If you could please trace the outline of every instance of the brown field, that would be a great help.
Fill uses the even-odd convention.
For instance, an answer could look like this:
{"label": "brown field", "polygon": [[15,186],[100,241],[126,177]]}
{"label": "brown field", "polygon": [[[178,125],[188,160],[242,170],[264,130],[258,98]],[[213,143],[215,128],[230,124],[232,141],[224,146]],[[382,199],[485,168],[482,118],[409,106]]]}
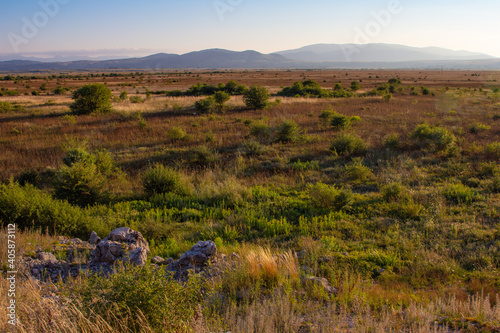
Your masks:
{"label": "brown field", "polygon": [[[317,117],[321,111],[330,105],[340,113],[359,116],[364,120],[356,132],[372,146],[379,146],[387,133],[396,132],[404,137],[417,123],[428,122],[432,124],[438,123],[456,130],[465,126],[464,122],[477,122],[491,124],[491,116],[500,112],[500,100],[487,95],[487,91],[499,85],[500,72],[464,71],[301,70],[273,71],[231,71],[211,72],[195,70],[163,73],[119,73],[125,77],[101,77],[95,72],[91,78],[87,73],[74,73],[54,74],[34,74],[39,78],[15,81],[0,81],[0,88],[19,90],[22,96],[0,97],[0,101],[16,103],[24,107],[24,112],[0,114],[0,179],[6,180],[11,175],[18,175],[22,170],[31,169],[40,171],[48,167],[58,168],[68,145],[84,141],[93,149],[107,149],[133,173],[146,165],[149,159],[169,159],[166,150],[194,147],[205,143],[205,134],[212,131],[216,139],[206,145],[221,149],[234,150],[249,135],[242,119],[261,120],[274,126],[284,119],[293,119],[314,139],[312,143],[301,146],[299,154],[316,153],[327,155],[331,137],[330,132],[319,126]],[[348,88],[352,80],[361,81],[361,92],[368,91],[393,77],[399,77],[404,87],[428,87],[435,92],[435,96],[412,96],[408,94],[399,94],[386,104],[378,97],[338,99],[284,98],[282,104],[264,112],[244,109],[241,97],[234,95],[227,105],[236,107],[236,111],[229,111],[223,116],[197,116],[192,106],[197,97],[166,97],[155,95],[144,103],[133,104],[128,101],[114,103],[115,113],[99,117],[81,116],[74,119],[68,116],[71,94],[53,95],[52,91],[58,86],[75,89],[87,83],[105,82],[117,97],[123,90],[132,95],[144,95],[146,91],[185,89],[199,82],[212,84],[225,83],[230,80],[246,85],[261,84],[274,93],[296,81],[311,79],[320,83],[323,88],[332,88],[337,82]],[[468,146],[481,145],[485,139],[498,141],[499,127],[493,123],[493,128],[483,135],[464,135]],[[189,140],[172,143],[165,134],[172,126],[182,127],[188,134]],[[47,88],[40,96],[31,96],[31,92],[45,83]],[[461,97],[453,100],[445,96],[445,86]],[[137,121],[139,112],[148,125],[140,129]],[[451,109],[457,114],[448,115]]]}

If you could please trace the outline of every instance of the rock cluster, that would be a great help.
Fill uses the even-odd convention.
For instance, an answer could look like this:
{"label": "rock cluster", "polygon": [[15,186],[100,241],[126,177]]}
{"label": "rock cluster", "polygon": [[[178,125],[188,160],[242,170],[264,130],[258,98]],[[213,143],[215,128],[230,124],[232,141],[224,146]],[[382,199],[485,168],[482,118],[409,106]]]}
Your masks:
{"label": "rock cluster", "polygon": [[79,274],[81,265],[85,265],[94,247],[90,244],[79,239],[77,238],[71,240],[65,239],[60,240],[59,244],[55,249],[57,256],[53,253],[49,252],[45,252],[40,249],[36,254],[35,258],[28,257],[23,261],[26,272],[36,278],[45,280],[47,279],[56,280],[60,277],[64,279],[68,278],[70,275],[74,277]]}
{"label": "rock cluster", "polygon": [[120,260],[124,262],[129,262],[138,265],[145,265],[149,251],[149,247],[147,242],[143,237],[141,233],[126,227],[114,229],[106,238],[99,240],[97,235],[92,234],[90,241],[96,242],[96,246],[92,258],[92,263],[104,263],[113,264],[116,260]]}
{"label": "rock cluster", "polygon": [[188,276],[190,271],[196,273],[203,271],[209,264],[216,261],[217,247],[215,243],[211,241],[201,241],[196,244],[188,251],[182,254],[179,260],[173,260],[172,258],[164,259],[157,256],[152,258],[152,263],[159,265],[165,265],[166,272],[171,272],[174,276],[174,278],[183,280]]}
{"label": "rock cluster", "polygon": [[[93,231],[88,242],[83,241],[77,238],[73,239],[59,238],[59,244],[54,250],[57,254],[39,251],[35,258],[25,258],[24,265],[28,274],[38,279],[47,280],[67,279],[70,275],[74,277],[83,271],[98,272],[106,274],[112,273],[114,264],[118,262],[129,263],[136,265],[144,265],[147,260],[147,256],[150,251],[148,243],[140,232],[124,227],[113,230],[109,235],[102,239]],[[177,279],[183,280],[188,277],[189,272],[199,273],[207,268],[209,264],[216,261],[217,248],[215,243],[211,241],[200,241],[177,260],[170,258],[166,259],[156,256],[151,259],[152,264],[161,265]]]}
{"label": "rock cluster", "polygon": [[129,262],[136,265],[145,265],[149,251],[149,246],[147,242],[140,233],[129,228],[119,228],[112,231],[108,236],[101,240],[95,232],[91,233],[88,243],[77,238],[72,239],[60,238],[59,243],[54,249],[55,253],[39,251],[34,259],[29,257],[23,260],[24,266],[28,274],[38,279],[45,280],[49,279],[54,281],[60,278],[64,280],[71,276],[75,277],[83,271],[100,272],[106,274],[112,272],[113,265],[116,261]]}

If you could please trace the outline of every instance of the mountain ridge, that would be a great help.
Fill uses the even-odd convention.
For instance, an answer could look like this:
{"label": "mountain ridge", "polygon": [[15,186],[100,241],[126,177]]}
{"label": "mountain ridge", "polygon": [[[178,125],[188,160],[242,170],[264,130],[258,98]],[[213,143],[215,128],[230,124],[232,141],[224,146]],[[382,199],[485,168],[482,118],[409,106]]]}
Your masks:
{"label": "mountain ridge", "polygon": [[297,49],[281,51],[268,54],[263,54],[253,50],[237,51],[215,48],[190,52],[181,55],[169,53],[158,53],[143,57],[105,60],[84,60],[60,62],[45,62],[29,60],[12,60],[0,62],[0,71],[5,72],[35,71],[44,70],[98,70],[129,69],[148,70],[214,68],[232,68],[236,69],[251,68],[272,69],[287,68],[342,68],[359,69],[363,68],[400,69],[500,69],[500,59],[485,54],[466,51],[455,51],[436,47],[418,48],[395,44],[314,44]]}

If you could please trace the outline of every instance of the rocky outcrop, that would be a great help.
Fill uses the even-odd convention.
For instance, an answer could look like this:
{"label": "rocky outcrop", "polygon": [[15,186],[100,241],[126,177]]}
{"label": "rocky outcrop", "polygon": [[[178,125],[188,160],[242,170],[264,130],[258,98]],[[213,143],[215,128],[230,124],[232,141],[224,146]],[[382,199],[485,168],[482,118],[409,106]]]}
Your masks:
{"label": "rocky outcrop", "polygon": [[183,280],[187,277],[190,271],[198,273],[204,270],[208,265],[210,263],[216,260],[217,248],[215,243],[211,241],[200,241],[188,251],[182,254],[179,260],[174,261],[170,258],[166,260],[171,261],[166,268],[166,271],[174,273],[174,278]]}
{"label": "rocky outcrop", "polygon": [[99,241],[98,241],[92,257],[92,264],[105,263],[112,264],[119,260],[132,263],[136,265],[145,265],[149,251],[149,245],[140,232],[125,227],[114,229],[107,237]]}

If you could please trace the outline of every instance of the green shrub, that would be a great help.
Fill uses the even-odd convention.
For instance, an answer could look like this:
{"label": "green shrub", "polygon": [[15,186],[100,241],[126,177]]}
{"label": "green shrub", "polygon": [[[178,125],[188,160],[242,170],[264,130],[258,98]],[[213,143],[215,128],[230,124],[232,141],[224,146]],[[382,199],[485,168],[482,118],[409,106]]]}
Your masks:
{"label": "green shrub", "polygon": [[474,190],[465,185],[460,183],[456,184],[450,185],[444,189],[443,193],[447,200],[452,203],[457,204],[470,204],[481,199],[481,196]]}
{"label": "green shrub", "polygon": [[214,103],[218,110],[222,110],[224,108],[224,104],[228,101],[230,100],[231,96],[229,93],[222,91],[218,91],[213,95]]}
{"label": "green shrub", "polygon": [[167,132],[167,137],[171,140],[181,140],[186,138],[187,134],[182,128],[178,127],[174,127]]}
{"label": "green shrub", "polygon": [[119,98],[120,101],[125,101],[128,97],[128,93],[125,91],[124,91],[120,93]]}
{"label": "green shrub", "polygon": [[187,332],[191,330],[193,317],[197,314],[197,310],[203,299],[202,286],[199,276],[193,274],[186,283],[177,282],[170,276],[166,278],[164,270],[148,265],[122,268],[107,276],[92,275],[80,282],[68,283],[62,286],[65,297],[77,300],[86,314],[97,314],[105,317],[112,313],[117,322],[127,321],[127,328],[135,332],[140,332],[146,321],[156,332]]}
{"label": "green shrub", "polygon": [[365,144],[363,140],[359,137],[351,134],[345,133],[341,133],[337,135],[330,148],[331,151],[335,154],[341,155],[352,154],[356,154],[362,152],[365,148]]}
{"label": "green shrub", "polygon": [[92,156],[83,148],[70,148],[63,159],[63,163],[67,166],[70,167],[75,163],[80,162],[92,162],[93,160]]}
{"label": "green shrub", "polygon": [[351,91],[355,92],[361,89],[361,88],[360,84],[356,81],[352,81],[351,84]]}
{"label": "green shrub", "polygon": [[398,183],[390,183],[383,186],[382,187],[380,193],[381,191],[382,198],[386,201],[390,202],[391,201],[397,201],[402,195],[404,191],[404,187],[402,184]]}
{"label": "green shrub", "polygon": [[469,131],[470,133],[475,134],[486,131],[491,129],[491,126],[485,125],[486,124],[477,123],[477,122],[470,126]]}
{"label": "green shrub", "polygon": [[455,141],[455,137],[450,131],[445,128],[434,126],[433,127],[426,123],[417,125],[411,134],[411,138],[417,141],[421,145],[425,147],[430,147],[435,148],[439,150],[443,150],[450,147]]}
{"label": "green shrub", "polygon": [[212,149],[205,146],[200,146],[193,149],[189,152],[189,164],[194,166],[207,167],[212,167],[216,165],[220,160],[220,156],[217,152]]}
{"label": "green shrub", "polygon": [[363,160],[360,158],[355,158],[350,164],[345,167],[346,176],[349,180],[362,183],[372,180],[374,178],[374,174],[372,173],[371,169],[364,165],[363,164]]}
{"label": "green shrub", "polygon": [[309,187],[308,192],[313,206],[318,209],[333,210],[341,210],[347,208],[352,204],[353,200],[353,196],[351,192],[345,189],[340,189],[334,186],[329,185],[322,183],[317,183],[314,185]]}
{"label": "green shrub", "polygon": [[174,193],[182,195],[188,194],[188,189],[187,184],[179,172],[171,168],[164,166],[161,164],[156,164],[145,171],[141,177],[143,188],[146,194],[151,195],[167,193]]}
{"label": "green shrub", "polygon": [[33,170],[24,170],[16,179],[17,182],[22,186],[30,184],[36,187],[38,187],[41,181],[41,177],[39,173],[37,171]]}
{"label": "green shrub", "polygon": [[210,113],[213,111],[214,105],[214,100],[212,97],[208,97],[208,98],[201,99],[195,102],[194,106],[197,111],[202,114]]}
{"label": "green shrub", "polygon": [[4,228],[8,223],[15,223],[20,230],[32,228],[47,231],[51,234],[56,234],[71,235],[81,237],[87,237],[91,231],[87,224],[89,220],[88,216],[79,208],[71,205],[67,202],[53,199],[51,195],[40,190],[31,185],[20,186],[19,184],[10,182],[9,184],[0,184],[0,222]]}
{"label": "green shrub", "polygon": [[247,156],[258,156],[264,154],[267,150],[265,146],[264,146],[259,142],[255,140],[247,140],[242,143],[240,149],[243,154]]}
{"label": "green shrub", "polygon": [[331,119],[332,117],[335,113],[331,108],[325,109],[327,110],[322,110],[320,116],[319,114],[319,118],[321,119],[321,121],[325,126],[331,123]]}
{"label": "green shrub", "polygon": [[104,190],[106,183],[106,178],[99,170],[96,164],[83,161],[78,161],[69,166],[65,165],[57,172],[55,182],[55,195],[58,198],[83,207],[94,204],[107,196],[107,194]]}
{"label": "green shrub", "polygon": [[384,147],[388,148],[395,149],[400,147],[400,142],[399,135],[396,133],[391,133],[385,137],[383,143]]}
{"label": "green shrub", "polygon": [[493,158],[500,158],[500,142],[494,142],[490,144],[488,144],[485,148],[485,152],[488,157]]}
{"label": "green shrub", "polygon": [[271,141],[274,135],[273,130],[271,127],[265,124],[261,123],[258,123],[253,125],[250,129],[250,135],[256,138],[260,141],[263,142],[267,142]]}
{"label": "green shrub", "polygon": [[111,98],[112,96],[111,91],[106,85],[102,84],[91,84],[83,86],[74,92],[72,98],[76,101],[70,105],[71,110],[76,114],[106,113],[110,112],[112,108],[111,103]]}
{"label": "green shrub", "polygon": [[331,115],[331,118],[330,123],[333,129],[337,130],[341,130],[348,129],[351,125],[351,117],[336,113],[335,113]]}
{"label": "green shrub", "polygon": [[144,103],[145,101],[145,99],[144,99],[139,96],[131,96],[129,99],[130,102],[135,104],[136,103]]}
{"label": "green shrub", "polygon": [[54,90],[54,94],[57,95],[64,95],[68,90],[68,89],[61,86],[59,86]]}
{"label": "green shrub", "polygon": [[270,96],[268,89],[262,86],[252,86],[244,93],[243,98],[246,106],[251,109],[258,110],[265,109],[268,103]]}
{"label": "green shrub", "polygon": [[432,93],[430,89],[424,86],[421,86],[421,89],[422,95],[431,95]]}
{"label": "green shrub", "polygon": [[292,120],[286,120],[277,127],[276,132],[276,141],[281,142],[296,142],[299,138],[300,129],[298,125]]}
{"label": "green shrub", "polygon": [[8,102],[4,102],[0,101],[0,113],[7,113],[11,111],[12,111],[12,104]]}

